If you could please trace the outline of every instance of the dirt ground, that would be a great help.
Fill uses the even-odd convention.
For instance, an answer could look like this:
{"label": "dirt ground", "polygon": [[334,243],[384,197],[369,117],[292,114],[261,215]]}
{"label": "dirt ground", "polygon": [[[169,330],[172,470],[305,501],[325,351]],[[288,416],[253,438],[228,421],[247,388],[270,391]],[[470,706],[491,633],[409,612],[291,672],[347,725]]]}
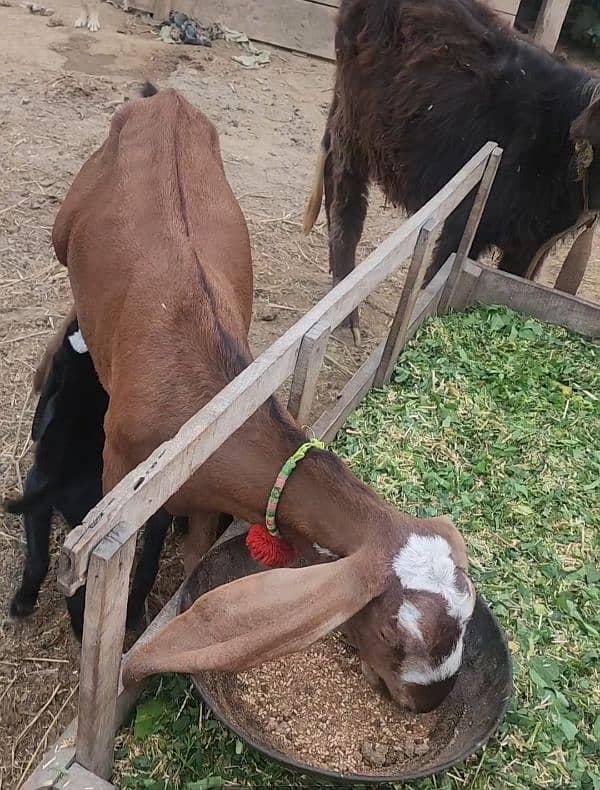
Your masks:
{"label": "dirt ground", "polygon": [[[0,0],[0,36],[3,54],[0,71],[0,499],[19,493],[30,459],[29,433],[35,400],[31,391],[31,375],[42,349],[69,302],[67,274],[54,258],[49,238],[56,210],[80,165],[103,140],[113,111],[122,100],[135,95],[141,80],[151,78],[161,86],[175,86],[215,122],[219,130],[227,174],[246,215],[252,239],[255,271],[255,317],[252,329],[253,348],[258,353],[328,291],[326,237],[323,225],[308,239],[301,235],[301,214],[328,105],[333,72],[331,64],[273,50],[270,65],[259,70],[244,70],[231,59],[240,50],[221,41],[210,49],[161,44],[143,18],[125,14],[104,3],[101,8],[102,31],[94,35],[71,27],[79,12],[75,0],[55,0],[53,17],[33,16],[14,0]],[[57,588],[55,562],[64,531],[58,524],[53,540],[52,565],[35,614],[23,624],[7,619],[8,602],[20,575],[23,546],[19,519],[0,515],[0,788],[16,788],[38,760],[45,746],[74,715],[77,695],[77,645],[71,637],[65,607]],[[334,397],[360,361],[381,337],[396,305],[398,280],[380,289],[362,309],[363,350],[355,350],[343,333],[330,342],[318,394],[321,405]],[[360,255],[370,252],[401,221],[400,213],[385,207],[378,193],[373,195]],[[172,537],[149,608],[156,613],[181,573],[176,542]],[[580,295],[598,299],[600,292],[599,241]],[[550,282],[562,258],[560,249],[546,268],[543,279]]]}

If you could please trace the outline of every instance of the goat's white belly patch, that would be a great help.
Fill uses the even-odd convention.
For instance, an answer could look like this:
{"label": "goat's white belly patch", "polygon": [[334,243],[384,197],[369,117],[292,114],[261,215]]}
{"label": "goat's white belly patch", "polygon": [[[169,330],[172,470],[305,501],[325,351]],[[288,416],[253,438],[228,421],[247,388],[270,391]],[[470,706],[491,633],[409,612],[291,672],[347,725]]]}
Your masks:
{"label": "goat's white belly patch", "polygon": [[68,336],[69,343],[76,353],[83,354],[88,352],[88,348],[86,344],[80,329]]}

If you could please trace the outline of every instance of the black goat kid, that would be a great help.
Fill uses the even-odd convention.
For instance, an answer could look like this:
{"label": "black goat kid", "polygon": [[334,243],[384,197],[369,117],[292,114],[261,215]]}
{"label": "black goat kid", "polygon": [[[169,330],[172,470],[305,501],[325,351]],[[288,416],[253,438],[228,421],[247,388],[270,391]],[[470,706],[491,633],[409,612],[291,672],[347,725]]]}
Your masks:
{"label": "black goat kid", "polygon": [[[81,523],[88,512],[102,497],[102,482],[104,434],[103,423],[109,399],[100,383],[76,320],[70,324],[61,344],[53,358],[51,371],[41,393],[32,425],[32,437],[36,445],[34,463],[27,477],[23,497],[4,502],[5,511],[23,515],[27,549],[22,581],[10,604],[10,615],[19,618],[32,614],[49,565],[49,540],[53,511],[60,513],[71,528]],[[128,609],[128,627],[136,624],[143,612],[145,601],[156,578],[161,551],[172,517],[162,508],[146,524],[142,551],[135,571]],[[85,591],[82,586],[67,602],[73,630],[78,638],[82,637]]]}

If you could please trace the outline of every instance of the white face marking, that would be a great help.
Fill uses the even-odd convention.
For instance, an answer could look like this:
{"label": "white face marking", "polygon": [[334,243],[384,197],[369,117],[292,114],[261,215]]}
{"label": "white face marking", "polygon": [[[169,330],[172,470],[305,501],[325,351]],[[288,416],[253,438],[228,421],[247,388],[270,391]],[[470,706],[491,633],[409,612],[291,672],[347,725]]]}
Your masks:
{"label": "white face marking", "polygon": [[403,671],[401,677],[404,682],[421,685],[427,685],[445,680],[456,674],[460,668],[462,662],[464,630],[463,630],[453,651],[442,663],[434,667],[425,665],[421,666],[406,667]]}
{"label": "white face marking", "polygon": [[422,641],[423,637],[420,626],[421,612],[415,605],[410,602],[406,601],[400,607],[397,614],[397,621],[399,626],[403,628],[409,633],[418,639]]}
{"label": "white face marking", "polygon": [[393,568],[403,587],[413,590],[435,593],[443,597],[446,603],[449,614],[461,623],[465,623],[472,614],[475,604],[474,592],[470,584],[464,592],[457,587],[456,578],[456,567],[451,555],[451,548],[448,542],[440,536],[411,534],[407,542],[393,559]]}
{"label": "white face marking", "polygon": [[80,329],[77,331],[70,335],[68,337],[69,342],[72,347],[78,354],[82,354],[88,352],[88,349]]}
{"label": "white face marking", "polygon": [[322,546],[317,543],[312,543],[313,547],[317,552],[320,556],[332,559],[338,559],[338,555],[337,555],[325,547]]}

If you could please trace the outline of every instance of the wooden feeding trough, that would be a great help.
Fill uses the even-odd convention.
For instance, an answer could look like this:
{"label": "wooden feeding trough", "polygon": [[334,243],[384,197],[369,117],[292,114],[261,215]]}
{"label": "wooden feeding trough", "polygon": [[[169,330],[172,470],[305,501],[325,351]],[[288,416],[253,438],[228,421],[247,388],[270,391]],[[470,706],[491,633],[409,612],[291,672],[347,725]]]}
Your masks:
{"label": "wooden feeding trough", "polygon": [[[600,337],[600,307],[584,300],[475,263],[467,259],[502,153],[495,143],[488,143],[418,212],[408,219],[353,271],[180,429],[178,433],[122,480],[65,540],[58,579],[65,593],[70,595],[87,581],[85,627],[82,641],[78,715],[23,787],[31,790],[49,786],[79,790],[83,788],[110,788],[115,733],[142,691],[141,686],[124,690],[119,680],[126,616],[128,584],[138,532],[149,517],[176,492],[214,451],[245,422],[288,378],[292,377],[289,408],[302,424],[308,418],[328,336],[361,302],[408,259],[412,259],[389,333],[344,388],[337,402],[323,413],[313,426],[316,435],[330,441],[370,388],[388,382],[400,352],[426,318],[475,303],[503,305],[587,336]],[[446,218],[474,189],[477,193],[458,249],[424,290],[420,290],[429,254]],[[145,640],[179,611],[179,591],[139,639]]]}

